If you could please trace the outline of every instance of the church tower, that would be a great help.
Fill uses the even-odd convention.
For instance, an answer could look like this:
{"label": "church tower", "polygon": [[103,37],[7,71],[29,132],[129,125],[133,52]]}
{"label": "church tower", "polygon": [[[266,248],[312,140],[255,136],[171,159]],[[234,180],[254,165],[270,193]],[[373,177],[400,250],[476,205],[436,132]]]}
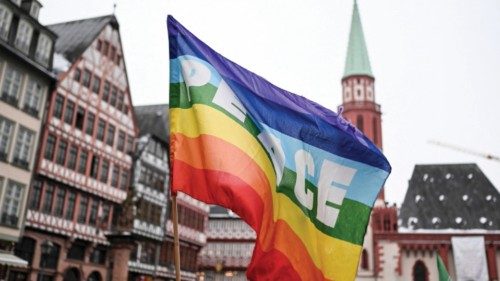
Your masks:
{"label": "church tower", "polygon": [[[381,114],[380,105],[376,103],[374,83],[375,79],[371,69],[368,53],[364,37],[363,30],[358,9],[357,2],[354,1],[350,33],[344,72],[342,80],[342,105],[344,108],[343,115],[369,138],[380,148],[382,148]],[[384,192],[382,189],[378,196],[378,199],[384,200]]]}

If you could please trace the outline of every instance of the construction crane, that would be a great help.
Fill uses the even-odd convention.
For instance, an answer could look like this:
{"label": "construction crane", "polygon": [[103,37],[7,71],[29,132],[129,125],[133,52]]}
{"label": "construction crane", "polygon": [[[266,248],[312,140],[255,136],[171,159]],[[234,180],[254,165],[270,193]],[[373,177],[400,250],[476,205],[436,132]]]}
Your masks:
{"label": "construction crane", "polygon": [[493,161],[500,162],[500,157],[498,156],[486,153],[479,152],[469,149],[454,145],[434,140],[429,140],[428,143],[444,147],[458,151],[472,155],[488,159]]}

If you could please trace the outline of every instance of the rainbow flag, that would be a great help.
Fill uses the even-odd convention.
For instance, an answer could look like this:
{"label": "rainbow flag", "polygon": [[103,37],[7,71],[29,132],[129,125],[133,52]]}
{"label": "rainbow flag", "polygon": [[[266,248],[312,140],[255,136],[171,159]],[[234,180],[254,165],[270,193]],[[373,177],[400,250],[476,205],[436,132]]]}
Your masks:
{"label": "rainbow flag", "polygon": [[246,276],[251,280],[354,280],[364,237],[372,206],[391,169],[387,160],[368,138],[335,113],[309,100],[276,87],[264,79],[223,57],[197,38],[169,15],[168,26],[170,49],[170,130],[172,191],[185,193],[206,203],[220,205],[234,211],[256,231],[258,240]]}

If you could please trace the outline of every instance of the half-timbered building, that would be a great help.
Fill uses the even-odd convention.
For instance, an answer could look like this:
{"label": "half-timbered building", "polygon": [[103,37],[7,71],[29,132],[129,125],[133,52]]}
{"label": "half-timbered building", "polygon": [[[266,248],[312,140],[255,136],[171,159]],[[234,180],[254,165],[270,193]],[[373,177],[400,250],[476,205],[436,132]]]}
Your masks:
{"label": "half-timbered building", "polygon": [[111,262],[109,257],[115,252],[106,236],[112,232],[112,218],[117,206],[126,199],[132,164],[132,156],[137,129],[135,123],[118,23],[113,15],[62,23],[48,26],[59,37],[55,46],[54,69],[58,76],[57,86],[48,103],[48,112],[43,128],[34,179],[31,185],[26,218],[26,229],[17,253],[30,262],[29,280],[109,280],[110,275],[115,280],[121,280],[114,267],[121,262],[118,255]]}

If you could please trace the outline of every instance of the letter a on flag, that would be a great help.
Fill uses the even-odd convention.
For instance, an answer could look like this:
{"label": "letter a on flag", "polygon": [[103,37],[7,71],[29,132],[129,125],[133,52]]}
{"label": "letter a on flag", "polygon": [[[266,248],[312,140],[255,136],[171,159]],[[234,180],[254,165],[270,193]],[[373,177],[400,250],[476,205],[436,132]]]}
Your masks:
{"label": "letter a on flag", "polygon": [[335,113],[309,100],[276,87],[261,77],[230,61],[207,46],[169,15],[168,25],[170,52],[170,134],[172,181],[172,192],[182,192],[207,203],[220,205],[232,210],[256,231],[257,239],[251,263],[248,267],[247,276],[249,280],[354,280],[364,237],[372,206],[391,169],[389,163],[376,146],[358,130]]}

